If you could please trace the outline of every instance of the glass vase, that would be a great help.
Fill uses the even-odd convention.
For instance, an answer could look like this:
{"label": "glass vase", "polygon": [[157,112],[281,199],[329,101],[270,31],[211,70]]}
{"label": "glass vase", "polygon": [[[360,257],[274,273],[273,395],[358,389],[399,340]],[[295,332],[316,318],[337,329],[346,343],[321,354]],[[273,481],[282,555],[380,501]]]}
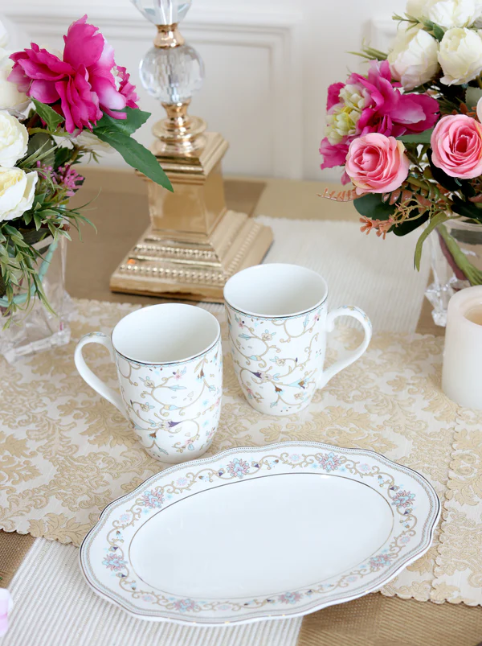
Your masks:
{"label": "glass vase", "polygon": [[460,220],[452,220],[439,225],[429,237],[433,280],[427,289],[425,293],[433,308],[432,317],[436,325],[445,327],[448,303],[453,294],[470,286],[482,284],[482,225]]}
{"label": "glass vase", "polygon": [[39,262],[36,269],[40,276],[45,294],[53,312],[46,308],[37,297],[33,297],[27,309],[24,306],[27,300],[27,294],[20,287],[14,297],[20,308],[10,317],[9,326],[5,327],[7,321],[3,299],[0,300],[0,353],[11,363],[24,356],[66,344],[70,341],[70,330],[68,321],[72,306],[71,300],[65,289],[66,253],[67,249],[66,240],[62,236],[56,244],[50,237],[34,245],[42,255],[45,260]]}

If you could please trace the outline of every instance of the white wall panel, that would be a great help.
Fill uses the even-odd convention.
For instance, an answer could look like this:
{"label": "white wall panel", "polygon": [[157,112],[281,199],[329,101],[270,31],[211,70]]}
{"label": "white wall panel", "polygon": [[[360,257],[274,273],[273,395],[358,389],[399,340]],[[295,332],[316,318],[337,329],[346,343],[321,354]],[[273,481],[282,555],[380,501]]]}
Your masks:
{"label": "white wall panel", "polygon": [[[364,39],[382,50],[388,47],[397,26],[390,20],[393,12],[403,12],[406,0],[208,0],[195,0],[182,29],[186,39],[199,50],[206,63],[206,84],[193,101],[192,112],[206,119],[211,129],[221,131],[229,141],[231,146],[224,164],[225,172],[234,173],[312,179],[331,179],[340,175],[337,171],[320,171],[319,145],[324,129],[326,93],[329,84],[344,79],[349,70],[362,69],[360,61],[346,52],[360,48]],[[142,107],[154,113],[152,119],[141,131],[139,138],[145,145],[151,142],[150,126],[163,115],[160,106],[140,88],[137,70],[140,58],[151,45],[155,31],[126,0],[0,0],[0,11],[18,27],[16,47],[21,46],[19,35],[22,31],[37,42],[61,47],[61,37],[70,23],[84,13],[100,28],[116,49],[118,62],[128,67],[139,87]],[[111,155],[103,162],[109,165],[123,163]]]}

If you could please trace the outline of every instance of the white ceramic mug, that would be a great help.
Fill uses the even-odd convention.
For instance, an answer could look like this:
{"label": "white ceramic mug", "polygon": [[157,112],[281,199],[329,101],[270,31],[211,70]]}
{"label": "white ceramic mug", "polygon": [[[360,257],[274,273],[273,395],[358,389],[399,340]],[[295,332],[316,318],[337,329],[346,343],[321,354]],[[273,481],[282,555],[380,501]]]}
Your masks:
{"label": "white ceramic mug", "polygon": [[474,286],[460,291],[451,298],[448,305],[442,377],[442,389],[447,396],[461,406],[482,410],[482,286]]}
{"label": "white ceramic mug", "polygon": [[[171,303],[146,307],[129,314],[116,325],[110,337],[100,332],[89,333],[81,339],[75,351],[75,364],[81,376],[95,390],[115,406],[132,424],[135,432],[143,446],[151,456],[163,462],[176,463],[197,458],[207,450],[211,443],[219,421],[222,393],[222,353],[219,323],[213,315],[201,308],[183,304]],[[107,348],[116,365],[121,395],[110,388],[88,368],[82,354],[83,347],[90,343],[99,343]]]}
{"label": "white ceramic mug", "polygon": [[[324,387],[332,377],[358,359],[367,349],[372,333],[372,326],[366,314],[356,307],[344,306],[328,312],[327,305],[328,288],[323,278],[315,272],[301,266],[284,264],[266,264],[248,268],[233,276],[226,284],[224,293],[234,367],[242,389],[249,403],[260,413],[275,415],[289,415],[304,409],[311,401],[316,389]],[[357,349],[325,370],[326,333],[333,329],[335,319],[341,316],[352,316],[361,323],[365,332],[364,340]]]}

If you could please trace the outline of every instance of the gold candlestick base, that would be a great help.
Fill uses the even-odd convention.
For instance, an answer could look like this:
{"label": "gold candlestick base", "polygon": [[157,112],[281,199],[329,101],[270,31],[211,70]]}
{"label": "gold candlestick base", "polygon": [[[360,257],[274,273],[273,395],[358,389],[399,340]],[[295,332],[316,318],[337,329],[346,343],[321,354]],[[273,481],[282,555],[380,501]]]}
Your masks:
{"label": "gold candlestick base", "polygon": [[[221,169],[221,160],[229,145],[219,133],[204,133],[203,121],[197,119],[190,122],[181,137],[173,136],[172,117],[154,125],[154,132],[159,138],[152,149],[172,183],[175,192],[171,193],[147,179],[151,225],[112,275],[110,285],[111,291],[163,296],[175,299],[223,302],[223,287],[229,277],[244,268],[261,262],[273,241],[272,230],[242,213],[226,210]],[[185,114],[185,110],[178,110],[179,114]],[[190,137],[190,127],[195,133]]]}

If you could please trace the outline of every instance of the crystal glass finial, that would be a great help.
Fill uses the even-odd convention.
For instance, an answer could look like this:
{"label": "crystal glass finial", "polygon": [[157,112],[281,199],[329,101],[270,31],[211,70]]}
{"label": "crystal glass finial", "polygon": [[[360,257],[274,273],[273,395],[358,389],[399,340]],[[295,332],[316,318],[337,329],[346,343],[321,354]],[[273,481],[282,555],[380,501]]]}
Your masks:
{"label": "crystal glass finial", "polygon": [[192,0],[131,0],[134,6],[152,23],[156,25],[169,25],[176,24],[182,21],[186,15],[192,3]]}
{"label": "crystal glass finial", "polygon": [[196,50],[186,44],[172,49],[162,49],[154,47],[150,49],[142,60],[140,66],[140,72],[141,82],[150,95],[164,103],[172,104],[184,102],[191,99],[192,95],[201,88],[204,75],[204,68],[202,60]]}

